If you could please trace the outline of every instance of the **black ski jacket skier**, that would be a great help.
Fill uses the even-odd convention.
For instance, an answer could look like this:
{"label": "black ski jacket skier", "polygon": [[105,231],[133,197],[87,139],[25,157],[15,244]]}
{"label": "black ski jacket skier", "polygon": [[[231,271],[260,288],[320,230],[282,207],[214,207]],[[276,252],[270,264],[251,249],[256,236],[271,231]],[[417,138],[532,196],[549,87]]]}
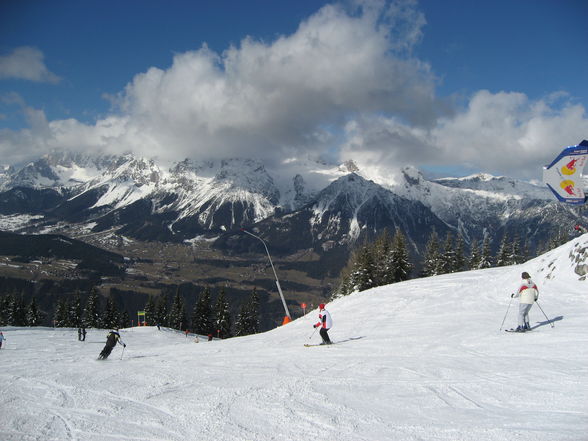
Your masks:
{"label": "black ski jacket skier", "polygon": [[122,341],[120,338],[120,334],[116,331],[110,331],[110,332],[107,337],[106,346],[108,346],[112,348],[116,345],[117,342],[122,345],[126,347],[126,346]]}
{"label": "black ski jacket skier", "polygon": [[105,346],[101,352],[98,358],[103,360],[107,359],[117,342],[125,347],[126,347],[126,344],[122,342],[120,338],[120,334],[115,330],[109,332]]}

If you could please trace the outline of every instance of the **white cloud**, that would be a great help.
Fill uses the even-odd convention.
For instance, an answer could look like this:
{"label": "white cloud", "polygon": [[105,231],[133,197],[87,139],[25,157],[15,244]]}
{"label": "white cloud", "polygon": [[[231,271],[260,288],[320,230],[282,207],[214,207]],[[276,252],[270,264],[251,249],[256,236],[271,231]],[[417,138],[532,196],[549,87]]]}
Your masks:
{"label": "white cloud", "polygon": [[[487,91],[479,91],[470,98],[466,107],[449,116],[439,118],[431,129],[408,124],[394,117],[386,116],[359,118],[347,124],[346,129],[347,139],[341,151],[343,159],[355,159],[360,165],[388,167],[410,164],[421,166],[453,166],[460,165],[468,168],[529,179],[540,177],[542,173],[542,165],[549,163],[564,146],[578,144],[588,134],[588,116],[584,107],[565,100],[565,95],[558,94],[536,101],[530,100],[525,94],[512,92],[491,93]],[[551,99],[556,95],[560,95],[558,100]]]}
{"label": "white cloud", "polygon": [[395,45],[405,52],[413,45],[424,20],[400,26],[405,17],[423,17],[418,12],[408,13],[412,2],[403,2],[395,9],[381,1],[362,2],[358,10],[350,11],[336,5],[326,6],[301,24],[295,33],[267,43],[245,38],[238,47],[231,47],[220,55],[204,46],[198,50],[177,54],[168,70],[152,68],[136,76],[118,96],[119,112],[109,119],[122,119],[116,125],[124,128],[115,136],[101,134],[105,130],[101,121],[92,126],[70,121],[53,121],[48,126],[53,132],[50,143],[72,146],[75,136],[80,150],[101,142],[101,148],[111,150],[121,148],[149,155],[178,159],[185,157],[257,156],[272,160],[309,151],[319,152],[334,147],[324,141],[331,139],[324,127],[340,127],[351,115],[362,113],[394,113],[416,124],[431,123],[435,115],[434,80],[428,65],[394,50]]}
{"label": "white cloud", "polygon": [[7,55],[0,55],[0,79],[20,79],[38,82],[55,83],[59,82],[59,77],[49,71],[44,62],[44,55],[38,48],[24,46],[17,48],[11,53]]}

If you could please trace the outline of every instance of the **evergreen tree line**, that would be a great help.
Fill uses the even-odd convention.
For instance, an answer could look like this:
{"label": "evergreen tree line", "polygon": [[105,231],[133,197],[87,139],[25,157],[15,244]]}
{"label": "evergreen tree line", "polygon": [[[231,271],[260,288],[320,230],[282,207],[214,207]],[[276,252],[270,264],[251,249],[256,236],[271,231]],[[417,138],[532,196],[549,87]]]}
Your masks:
{"label": "evergreen tree line", "polygon": [[[210,288],[205,288],[199,297],[189,317],[186,312],[185,302],[178,289],[169,306],[166,295],[150,296],[144,308],[146,321],[150,325],[160,325],[180,330],[190,329],[194,333],[205,335],[211,334],[221,338],[246,335],[260,332],[260,305],[259,296],[255,287],[249,297],[242,303],[234,324],[232,319],[229,303],[226,298],[225,291],[221,288],[214,304],[212,306]],[[131,320],[127,311],[120,311],[117,307],[112,295],[107,298],[103,307],[98,289],[93,287],[84,305],[79,291],[70,299],[61,297],[55,305],[52,324],[56,327],[118,328],[131,326]],[[0,326],[39,326],[44,318],[34,296],[28,306],[21,295],[10,294],[0,297]]]}
{"label": "evergreen tree line", "polygon": [[132,323],[128,312],[119,310],[112,295],[108,296],[103,307],[101,297],[97,288],[93,288],[90,292],[84,306],[82,303],[80,293],[76,292],[72,299],[62,297],[57,302],[54,309],[53,323],[55,327],[77,327],[100,328],[114,328],[127,327]]}
{"label": "evergreen tree line", "polygon": [[[521,239],[516,235],[504,234],[496,255],[492,255],[490,238],[487,234],[481,243],[475,240],[471,243],[469,255],[466,255],[463,237],[459,234],[447,233],[442,242],[436,231],[432,231],[427,242],[421,263],[421,272],[417,275],[411,275],[414,267],[407,249],[405,235],[397,228],[393,237],[385,230],[371,242],[366,242],[352,252],[346,266],[341,272],[340,283],[333,294],[333,298],[376,287],[407,280],[412,277],[424,277],[457,272],[523,263],[531,257],[527,243],[521,243]],[[538,247],[537,251],[546,252],[568,241],[569,237],[564,233],[560,232],[553,236],[543,248]]]}
{"label": "evergreen tree line", "polygon": [[352,252],[346,266],[342,271],[340,284],[333,296],[338,297],[356,291],[360,291],[409,279],[413,267],[407,249],[405,237],[401,230],[397,228],[393,237],[385,230],[371,243],[365,243]]}
{"label": "evergreen tree line", "polygon": [[165,296],[160,296],[156,299],[150,296],[145,306],[145,319],[148,324],[166,325],[170,328],[184,330],[188,329],[197,334],[204,335],[212,335],[220,338],[247,335],[259,332],[259,318],[260,310],[259,297],[255,288],[249,297],[242,303],[234,324],[232,318],[228,301],[224,289],[221,288],[214,304],[212,303],[210,290],[207,286],[202,292],[194,305],[189,318],[187,313],[184,299],[177,290],[169,308]]}
{"label": "evergreen tree line", "polygon": [[41,324],[44,317],[37,304],[35,297],[32,297],[30,303],[26,304],[22,295],[8,294],[8,295],[0,297],[0,326],[38,326]]}

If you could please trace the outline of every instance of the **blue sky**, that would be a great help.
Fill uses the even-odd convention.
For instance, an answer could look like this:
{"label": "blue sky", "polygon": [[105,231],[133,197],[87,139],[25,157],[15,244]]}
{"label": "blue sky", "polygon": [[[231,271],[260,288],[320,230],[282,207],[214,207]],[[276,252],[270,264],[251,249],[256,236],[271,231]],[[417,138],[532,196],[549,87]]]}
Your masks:
{"label": "blue sky", "polygon": [[482,171],[533,178],[540,176],[540,167],[562,148],[588,138],[588,83],[585,78],[588,71],[587,1],[520,0],[483,2],[456,0],[330,2],[316,1],[279,2],[267,0],[245,1],[52,1],[8,0],[0,3],[0,164],[26,161],[52,149],[128,151],[179,161],[184,157],[258,156],[276,163],[291,156],[322,155],[336,161],[352,159],[366,166],[381,167],[410,164],[429,171],[463,173]]}

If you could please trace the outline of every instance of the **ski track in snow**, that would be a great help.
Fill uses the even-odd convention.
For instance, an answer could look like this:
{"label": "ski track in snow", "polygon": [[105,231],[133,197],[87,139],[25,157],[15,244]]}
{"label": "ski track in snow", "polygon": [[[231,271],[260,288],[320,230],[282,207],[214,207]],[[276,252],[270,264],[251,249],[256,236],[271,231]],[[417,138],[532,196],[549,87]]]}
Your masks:
{"label": "ski track in snow", "polygon": [[[3,328],[7,340],[0,354],[0,441],[122,441],[249,440],[254,441],[330,439],[341,441],[419,440],[458,441],[588,441],[588,338],[585,325],[588,321],[588,282],[579,280],[569,267],[569,243],[552,252],[548,258],[538,258],[524,265],[419,279],[355,294],[328,304],[336,324],[330,333],[337,346],[305,348],[303,343],[317,343],[320,337],[312,332],[316,311],[287,325],[260,335],[197,344],[182,333],[150,327],[121,330],[127,349],[117,346],[107,361],[95,360],[105,341],[106,330],[89,330],[86,342],[78,342],[76,329]],[[524,334],[508,334],[498,328],[508,308],[509,312],[504,327],[515,326],[518,304],[508,305],[522,270],[531,272],[540,288],[540,306],[556,320],[553,329],[535,305],[530,315],[534,330]],[[556,273],[544,263],[556,261]],[[576,240],[588,245],[588,234]]]}

